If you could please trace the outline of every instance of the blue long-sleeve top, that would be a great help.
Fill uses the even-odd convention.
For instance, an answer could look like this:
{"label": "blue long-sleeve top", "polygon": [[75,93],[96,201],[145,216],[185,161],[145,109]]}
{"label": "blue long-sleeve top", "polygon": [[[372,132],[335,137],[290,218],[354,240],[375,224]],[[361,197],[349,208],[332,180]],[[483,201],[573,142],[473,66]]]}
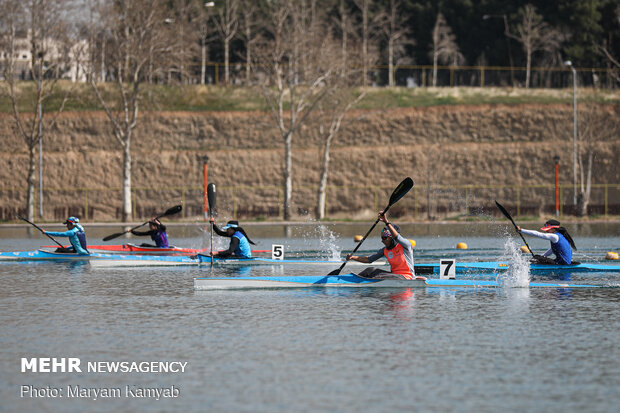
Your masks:
{"label": "blue long-sleeve top", "polygon": [[69,230],[63,232],[47,231],[45,233],[51,236],[64,237],[68,237],[71,244],[74,248],[77,254],[88,255],[89,253],[82,245],[79,238],[78,233],[80,232],[84,235],[84,231],[80,224],[75,226],[75,227]]}

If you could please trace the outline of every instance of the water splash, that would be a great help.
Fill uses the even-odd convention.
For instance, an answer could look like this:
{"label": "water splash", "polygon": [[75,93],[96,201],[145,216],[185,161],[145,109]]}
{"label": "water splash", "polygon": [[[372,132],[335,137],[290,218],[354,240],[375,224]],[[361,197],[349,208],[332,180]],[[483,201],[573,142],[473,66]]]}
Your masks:
{"label": "water splash", "polygon": [[339,261],[341,260],[341,248],[337,244],[337,238],[335,234],[321,223],[316,227],[316,231],[319,238],[319,242],[321,254],[324,254],[328,260]]}
{"label": "water splash", "polygon": [[508,237],[504,245],[504,253],[502,257],[502,260],[508,261],[508,271],[498,276],[498,280],[508,287],[529,287],[530,278],[529,257],[521,252],[520,248],[512,237]]}

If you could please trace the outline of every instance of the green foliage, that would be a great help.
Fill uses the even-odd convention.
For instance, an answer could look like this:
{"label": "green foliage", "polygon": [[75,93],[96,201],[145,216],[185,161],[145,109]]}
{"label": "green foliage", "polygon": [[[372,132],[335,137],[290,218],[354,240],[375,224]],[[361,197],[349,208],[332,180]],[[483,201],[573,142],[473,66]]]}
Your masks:
{"label": "green foliage", "polygon": [[[533,89],[456,87],[452,88],[406,88],[402,87],[366,88],[366,96],[357,107],[364,109],[377,109],[450,105],[506,104],[513,105],[529,103],[538,104],[572,103],[572,89]],[[141,97],[141,111],[268,111],[262,95],[255,89],[240,87],[203,86],[199,85],[187,86],[144,85]],[[49,113],[58,109],[64,88],[72,88],[72,94],[65,107],[65,111],[97,111],[101,110],[89,85],[64,82],[59,84],[58,93],[52,96],[46,108]],[[586,87],[579,90],[579,103],[595,103],[616,104],[620,103],[620,92],[616,90],[593,90]],[[31,112],[35,106],[31,105],[35,91],[33,82],[19,82],[20,111]],[[110,83],[102,87],[102,92],[108,101],[113,101],[117,91],[114,84]],[[12,111],[9,99],[0,99],[0,112],[9,113]],[[362,88],[352,90],[353,93],[360,93]]]}

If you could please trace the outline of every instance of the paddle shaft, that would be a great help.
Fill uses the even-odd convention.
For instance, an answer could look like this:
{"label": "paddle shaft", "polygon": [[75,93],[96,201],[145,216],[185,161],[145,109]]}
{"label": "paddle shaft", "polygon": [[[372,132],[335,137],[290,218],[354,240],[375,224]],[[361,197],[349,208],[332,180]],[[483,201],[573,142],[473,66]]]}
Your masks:
{"label": "paddle shaft", "polygon": [[522,234],[519,230],[518,227],[511,216],[505,208],[500,204],[496,201],[495,202],[497,206],[504,215],[510,220],[514,227],[517,233],[519,234],[523,241],[525,245],[528,249],[532,256],[535,257],[535,256],[525,239]]}
{"label": "paddle shaft", "polygon": [[37,229],[42,233],[48,237],[61,247],[65,248],[64,247],[64,246],[51,236],[35,224],[30,221],[27,219],[17,214],[16,215],[17,217],[22,220],[28,223],[33,226]]}
{"label": "paddle shaft", "polygon": [[[139,225],[128,230],[118,233],[112,234],[103,238],[103,241],[108,241],[130,232],[143,226],[149,223],[149,220]],[[183,206],[178,205],[168,209],[168,210],[161,214],[155,217],[154,219],[158,219],[162,217],[175,214],[181,211]]]}
{"label": "paddle shaft", "polygon": [[[216,189],[215,184],[212,183],[207,186],[207,190],[209,211],[209,219],[213,218],[213,214],[216,204]],[[214,260],[213,255],[213,240],[214,226],[214,222],[211,221],[210,242],[211,259],[210,257],[211,270],[213,267]]]}

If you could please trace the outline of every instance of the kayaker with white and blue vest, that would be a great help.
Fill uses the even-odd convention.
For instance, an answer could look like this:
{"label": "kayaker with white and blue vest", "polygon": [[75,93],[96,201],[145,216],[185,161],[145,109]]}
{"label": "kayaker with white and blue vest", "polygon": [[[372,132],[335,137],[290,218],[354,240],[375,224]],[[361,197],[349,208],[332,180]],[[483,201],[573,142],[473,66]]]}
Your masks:
{"label": "kayaker with white and blue vest", "polygon": [[220,229],[214,222],[214,218],[209,219],[213,224],[213,230],[217,235],[231,238],[230,244],[227,250],[216,252],[211,252],[211,256],[222,258],[250,258],[252,257],[250,244],[255,245],[255,244],[248,236],[243,228],[239,226],[238,221],[228,221],[226,225]]}
{"label": "kayaker with white and blue vest", "polygon": [[150,236],[153,241],[156,244],[154,245],[146,243],[142,243],[141,246],[146,247],[169,248],[169,243],[166,231],[166,226],[161,223],[158,219],[155,218],[149,221],[149,231],[143,231],[131,230],[131,234],[138,236]]}
{"label": "kayaker with white and blue vest", "polygon": [[388,271],[374,267],[369,267],[363,270],[359,275],[361,277],[379,279],[411,279],[415,278],[413,251],[411,242],[400,234],[400,226],[390,223],[382,210],[379,214],[379,220],[386,224],[381,233],[381,240],[385,247],[370,256],[362,257],[348,254],[346,259],[366,263],[371,263],[385,256],[392,270]]}
{"label": "kayaker with white and blue vest", "polygon": [[[569,265],[573,263],[572,258],[572,250],[576,248],[573,240],[566,229],[560,225],[560,221],[553,219],[547,221],[543,227],[538,231],[523,229],[517,226],[517,230],[523,234],[545,239],[550,241],[551,245],[550,249],[546,251],[543,255],[535,255],[532,261],[541,264]],[[555,259],[549,258],[551,254],[555,254]]]}
{"label": "kayaker with white and blue vest", "polygon": [[60,247],[56,249],[56,252],[61,253],[76,253],[80,255],[89,255],[84,228],[79,223],[79,219],[75,217],[69,217],[63,224],[67,225],[67,231],[61,232],[43,230],[43,233],[51,236],[62,237],[68,237],[72,247]]}

